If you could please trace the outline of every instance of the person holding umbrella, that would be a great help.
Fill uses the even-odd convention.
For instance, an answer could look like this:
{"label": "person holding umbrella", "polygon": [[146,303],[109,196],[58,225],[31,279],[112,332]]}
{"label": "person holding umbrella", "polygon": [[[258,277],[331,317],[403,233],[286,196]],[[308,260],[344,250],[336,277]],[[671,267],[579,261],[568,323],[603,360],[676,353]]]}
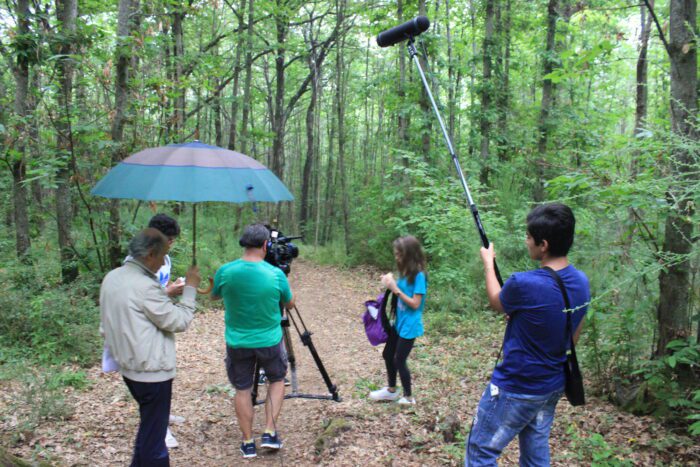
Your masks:
{"label": "person holding umbrella", "polygon": [[172,383],[176,373],[175,333],[185,331],[194,317],[196,289],[201,280],[198,268],[193,265],[188,269],[180,303],[174,303],[161,286],[156,274],[163,264],[170,245],[167,237],[155,228],[148,228],[136,234],[129,244],[129,258],[122,266],[111,271],[105,277],[100,288],[100,304],[101,326],[108,347],[130,392],[139,405],[140,423],[135,442],[132,465],[169,466],[169,456],[165,441],[169,418],[172,392]]}

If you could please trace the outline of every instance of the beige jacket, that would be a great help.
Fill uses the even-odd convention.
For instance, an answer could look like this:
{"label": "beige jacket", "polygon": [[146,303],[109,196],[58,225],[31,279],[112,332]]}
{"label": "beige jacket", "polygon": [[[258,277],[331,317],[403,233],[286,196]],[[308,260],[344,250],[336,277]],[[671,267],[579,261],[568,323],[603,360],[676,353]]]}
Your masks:
{"label": "beige jacket", "polygon": [[176,354],[174,333],[186,330],[194,315],[196,291],[194,287],[185,286],[180,303],[174,304],[159,283],[155,275],[137,260],[129,259],[120,267],[109,272],[103,280],[100,291],[101,329],[113,357],[119,365],[121,374],[128,379],[140,382],[161,382],[174,378],[176,371]]}

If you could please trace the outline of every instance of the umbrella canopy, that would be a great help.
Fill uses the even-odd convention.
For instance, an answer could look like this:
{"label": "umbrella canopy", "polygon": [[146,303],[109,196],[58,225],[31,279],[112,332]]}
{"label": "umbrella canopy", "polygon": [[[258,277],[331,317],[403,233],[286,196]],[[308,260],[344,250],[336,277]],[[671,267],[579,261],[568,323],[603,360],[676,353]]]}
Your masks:
{"label": "umbrella canopy", "polygon": [[143,150],[130,156],[109,171],[107,175],[91,190],[92,194],[104,197],[160,201],[166,200],[192,202],[218,201],[238,203],[254,201],[269,202],[290,201],[294,198],[285,185],[266,167],[254,159],[240,153],[195,141],[190,143],[176,144]]}

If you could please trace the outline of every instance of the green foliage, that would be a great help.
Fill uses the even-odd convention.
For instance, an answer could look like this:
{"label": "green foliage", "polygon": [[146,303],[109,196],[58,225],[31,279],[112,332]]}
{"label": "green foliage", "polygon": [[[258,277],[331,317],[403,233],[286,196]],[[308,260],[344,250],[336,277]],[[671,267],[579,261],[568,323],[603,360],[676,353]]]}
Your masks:
{"label": "green foliage", "polygon": [[632,462],[621,457],[627,454],[624,449],[621,451],[620,447],[609,444],[601,433],[593,433],[587,436],[582,434],[573,423],[567,429],[567,434],[571,439],[572,447],[578,459],[581,461],[590,463],[589,465],[597,467],[625,467],[634,465]]}
{"label": "green foliage", "polygon": [[22,354],[32,361],[44,364],[58,364],[69,362],[85,365],[93,364],[99,357],[100,340],[98,331],[99,323],[99,312],[96,302],[96,295],[99,285],[93,280],[83,279],[69,286],[49,286],[41,282],[40,276],[33,270],[23,265],[12,269],[13,273],[9,283],[13,285],[0,295],[0,309],[4,310],[0,315],[0,356]]}
{"label": "green foliage", "polygon": [[[700,345],[692,338],[686,340],[675,340],[670,342],[667,347],[669,352],[664,356],[644,362],[633,374],[641,376],[643,380],[641,384],[640,391],[644,394],[644,398],[638,398],[630,409],[643,413],[651,413],[668,418],[685,414],[685,420],[700,420],[700,390],[693,389],[692,381],[696,381],[696,377],[693,372],[700,366]],[[698,434],[698,422],[690,424],[688,429],[691,434]]]}

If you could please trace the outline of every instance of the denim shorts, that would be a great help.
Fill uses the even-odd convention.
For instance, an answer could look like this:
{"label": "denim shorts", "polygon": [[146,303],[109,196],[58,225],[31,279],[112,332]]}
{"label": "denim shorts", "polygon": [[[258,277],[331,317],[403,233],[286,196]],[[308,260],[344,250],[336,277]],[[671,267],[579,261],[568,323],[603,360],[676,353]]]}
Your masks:
{"label": "denim shorts", "polygon": [[520,466],[550,466],[549,445],[549,436],[554,417],[556,405],[563,393],[563,388],[548,394],[540,395],[517,394],[504,391],[493,384],[489,384],[483,394],[466,444],[465,467],[484,466],[496,466],[498,458],[503,450],[516,435],[519,439],[520,451]]}
{"label": "denim shorts", "polygon": [[230,382],[237,390],[245,390],[249,389],[253,386],[255,369],[256,362],[265,370],[265,375],[270,383],[282,381],[286,375],[287,367],[287,356],[281,340],[279,343],[273,346],[260,348],[232,348],[226,345],[226,365],[227,375]]}

